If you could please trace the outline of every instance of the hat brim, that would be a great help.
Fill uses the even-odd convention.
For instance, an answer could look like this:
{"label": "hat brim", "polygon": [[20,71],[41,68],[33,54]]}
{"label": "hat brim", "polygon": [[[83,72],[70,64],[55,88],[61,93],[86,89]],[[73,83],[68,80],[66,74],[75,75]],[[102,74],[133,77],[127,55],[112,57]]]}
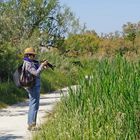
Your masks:
{"label": "hat brim", "polygon": [[36,53],[34,52],[27,52],[23,54],[32,54],[36,55]]}

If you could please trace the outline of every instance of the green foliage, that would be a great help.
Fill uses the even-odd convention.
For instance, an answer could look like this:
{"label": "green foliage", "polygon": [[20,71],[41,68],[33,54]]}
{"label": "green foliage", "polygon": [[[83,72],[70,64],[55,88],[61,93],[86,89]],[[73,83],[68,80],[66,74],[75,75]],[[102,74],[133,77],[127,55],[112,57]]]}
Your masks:
{"label": "green foliage", "polygon": [[65,42],[64,44],[65,48],[65,52],[69,52],[66,54],[70,55],[73,55],[74,53],[78,56],[79,55],[89,54],[92,55],[97,52],[99,45],[99,37],[95,34],[91,32],[84,32],[86,33],[75,35],[73,35],[69,36],[69,37]]}
{"label": "green foliage", "polygon": [[22,89],[20,89],[16,87],[15,86],[14,84],[10,82],[8,83],[4,82],[6,83],[1,83],[0,86],[0,108],[5,107],[5,106],[15,104],[15,103],[23,101],[26,97],[27,99],[27,93]]}
{"label": "green foliage", "polygon": [[19,45],[19,44],[24,42],[22,41],[29,40],[34,36],[34,42],[35,42],[39,40],[38,46],[40,44],[44,46],[50,45],[50,44],[55,46],[59,48],[62,44],[65,36],[69,31],[68,26],[70,29],[74,25],[72,24],[75,20],[75,24],[79,22],[78,20],[76,23],[76,19],[72,12],[71,12],[69,8],[60,5],[60,4],[58,0],[34,0],[36,1],[28,0],[22,0],[24,1],[16,0],[12,0],[2,3],[0,3],[0,16],[1,14],[0,23],[1,35],[0,37],[3,44],[6,41],[11,42],[15,45]]}
{"label": "green foliage", "polygon": [[0,72],[0,79],[1,81],[9,79],[11,79],[12,74],[16,67],[16,63],[17,61],[16,59],[15,48],[11,47],[11,45],[7,43],[7,44],[5,43],[4,45],[0,46],[0,63],[1,67]]}
{"label": "green foliage", "polygon": [[128,40],[132,41],[133,46],[133,48],[135,44],[136,34],[135,32],[132,32],[128,34],[127,37]]}
{"label": "green foliage", "polygon": [[62,104],[58,105],[56,111],[42,128],[42,130],[33,138],[37,140],[42,139],[46,139],[53,140],[53,139],[60,140],[75,140],[79,139],[90,140],[88,139],[95,140],[107,139],[109,140],[124,139],[139,140],[139,126],[140,120],[139,116],[140,106],[140,93],[139,95],[140,87],[140,77],[139,73],[140,69],[140,62],[129,62],[125,59],[119,56],[112,60],[106,59],[99,61],[92,61],[87,69],[91,68],[90,69],[90,74],[87,80],[84,76],[82,71],[81,76],[79,80],[79,86],[76,91],[70,88],[69,94],[66,98],[62,99]]}
{"label": "green foliage", "polygon": [[[127,24],[123,25],[124,34],[126,38],[127,39],[132,42],[134,48],[135,43],[136,35],[139,30],[138,27],[138,25],[130,23],[129,21]],[[137,31],[137,29],[138,29],[138,30]]]}
{"label": "green foliage", "polygon": [[46,93],[44,92],[49,92],[60,89],[61,88],[65,87],[73,83],[70,82],[70,76],[65,74],[62,72],[56,70],[55,72],[49,71],[43,73],[42,76],[42,84],[41,88],[42,88],[41,92]]}
{"label": "green foliage", "polygon": [[127,37],[130,41],[134,42],[136,38],[136,33],[134,32],[130,32],[132,33],[129,33]]}
{"label": "green foliage", "polygon": [[[64,6],[61,6],[58,0],[22,0],[24,1],[18,0],[8,0],[10,1],[0,2],[0,16],[1,14],[0,23],[0,28],[1,32],[0,37],[0,56],[1,60],[0,61],[0,65],[4,66],[0,71],[0,76],[1,80],[9,79],[12,75],[13,70],[17,64],[15,61],[17,59],[21,60],[24,48],[27,47],[34,47],[38,50],[40,50],[40,46],[47,47],[48,47],[48,45],[54,46],[60,49],[64,41],[65,36],[69,31],[68,27],[71,28],[75,26],[73,24],[74,20],[78,27],[78,22],[73,14],[70,9]],[[5,72],[5,74],[2,73]]]}
{"label": "green foliage", "polygon": [[80,68],[79,67],[72,64],[72,60],[58,54],[60,53],[56,52],[52,53],[48,52],[50,53],[45,53],[39,57],[41,58],[39,59],[43,60],[45,59],[56,66],[53,71],[49,68],[45,72],[45,69],[41,75],[42,79],[42,92],[46,92],[59,89],[70,85],[76,84],[77,82],[78,74],[79,76],[78,72]]}

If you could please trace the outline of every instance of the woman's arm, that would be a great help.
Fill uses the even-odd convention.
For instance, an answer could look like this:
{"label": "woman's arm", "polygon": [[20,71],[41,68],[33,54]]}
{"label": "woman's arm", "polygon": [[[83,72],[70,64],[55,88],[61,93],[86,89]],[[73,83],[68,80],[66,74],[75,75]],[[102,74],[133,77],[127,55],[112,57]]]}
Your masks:
{"label": "woman's arm", "polygon": [[26,66],[26,70],[35,76],[39,76],[40,73],[43,68],[44,64],[42,63],[37,70],[36,68],[35,70],[35,66],[31,63],[30,62],[28,63],[27,61]]}

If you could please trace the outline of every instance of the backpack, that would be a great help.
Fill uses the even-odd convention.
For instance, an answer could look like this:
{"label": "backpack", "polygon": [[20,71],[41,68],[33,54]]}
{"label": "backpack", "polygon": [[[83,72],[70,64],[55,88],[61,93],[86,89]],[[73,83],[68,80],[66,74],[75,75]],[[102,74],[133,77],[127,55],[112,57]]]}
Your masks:
{"label": "backpack", "polygon": [[13,75],[13,79],[16,86],[19,87],[30,87],[34,86],[35,82],[35,76],[31,74],[27,71],[26,72],[25,65],[23,64],[19,66],[16,70]]}
{"label": "backpack", "polygon": [[22,64],[19,66],[18,67],[13,74],[13,80],[14,82],[17,87],[21,87],[20,81],[19,81],[22,69]]}

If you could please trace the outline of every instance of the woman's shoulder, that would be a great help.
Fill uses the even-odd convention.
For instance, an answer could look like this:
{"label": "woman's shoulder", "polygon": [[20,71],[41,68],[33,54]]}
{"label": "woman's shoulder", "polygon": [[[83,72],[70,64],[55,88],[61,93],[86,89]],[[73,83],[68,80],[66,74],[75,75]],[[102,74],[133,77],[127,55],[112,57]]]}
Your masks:
{"label": "woman's shoulder", "polygon": [[28,61],[24,60],[23,65],[25,65],[26,69],[28,67],[32,67],[34,65],[33,62]]}
{"label": "woman's shoulder", "polygon": [[31,64],[32,62],[25,60],[24,59],[23,64]]}

